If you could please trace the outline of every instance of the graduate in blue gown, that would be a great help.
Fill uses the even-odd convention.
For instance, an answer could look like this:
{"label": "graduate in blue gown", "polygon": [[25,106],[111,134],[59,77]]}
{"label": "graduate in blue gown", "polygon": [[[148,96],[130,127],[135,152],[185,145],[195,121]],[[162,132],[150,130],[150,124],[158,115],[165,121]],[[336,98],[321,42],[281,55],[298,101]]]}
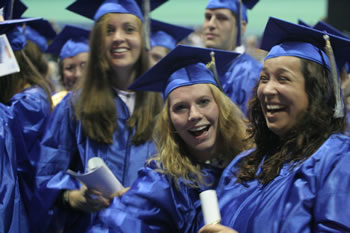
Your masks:
{"label": "graduate in blue gown", "polygon": [[150,41],[151,46],[150,53],[150,61],[152,66],[158,62],[172,50],[176,47],[176,45],[185,39],[188,35],[195,30],[188,28],[172,24],[167,23],[157,20],[152,19],[150,24],[151,28]]}
{"label": "graduate in blue gown", "polygon": [[[218,180],[225,166],[238,153],[248,147],[248,143],[244,140],[246,136],[246,126],[241,112],[224,93],[220,90],[212,72],[204,65],[211,60],[210,54],[211,49],[199,48],[179,45],[146,73],[131,85],[130,89],[153,91],[161,91],[165,98],[165,104],[153,131],[159,154],[148,161],[147,166],[140,170],[137,179],[128,191],[119,198],[115,198],[111,206],[100,212],[94,226],[90,232],[108,232],[96,229],[108,229],[113,232],[195,232],[198,225],[195,217],[201,213],[199,192],[209,189],[215,189]],[[231,60],[237,53],[217,51],[215,57],[217,64],[225,64],[224,60]]]}
{"label": "graduate in blue gown", "polygon": [[55,30],[49,21],[43,19],[29,22],[25,26],[24,30],[27,40],[27,42],[24,50],[27,55],[33,64],[39,72],[44,78],[47,82],[51,90],[51,92],[55,92],[55,87],[53,82],[51,79],[49,72],[49,66],[48,59],[45,54],[48,47],[48,43],[56,37],[56,32]]}
{"label": "graduate in blue gown", "polygon": [[23,140],[20,127],[16,120],[6,108],[0,107],[0,155],[1,153],[0,168],[1,175],[0,182],[0,191],[1,195],[0,200],[0,232],[17,233],[25,233],[29,232],[29,226],[23,202],[19,189],[17,170],[17,155],[22,155],[27,152],[23,149]]}
{"label": "graduate in blue gown", "polygon": [[251,138],[256,142],[256,149],[244,152],[232,161],[222,175],[217,190],[222,218],[221,224],[204,226],[199,232],[267,232],[271,233],[298,232],[350,232],[350,138],[342,134],[345,128],[344,109],[341,99],[337,69],[333,54],[338,59],[347,53],[343,50],[350,45],[350,41],[330,34],[324,37],[326,33],[304,26],[298,25],[274,18],[270,18],[265,30],[262,43],[262,49],[269,51],[264,63],[256,93],[250,105],[250,119],[252,123]]}
{"label": "graduate in blue gown", "polygon": [[220,75],[220,81],[225,93],[234,103],[238,105],[245,114],[247,114],[247,105],[252,95],[254,87],[258,81],[259,75],[262,68],[262,64],[246,53],[242,44],[242,36],[248,23],[247,8],[251,9],[256,4],[257,0],[243,0],[243,4],[241,0],[209,0],[206,7],[203,25],[203,38],[205,47],[239,52],[242,54],[231,62],[231,66],[224,75]]}
{"label": "graduate in blue gown", "polygon": [[81,78],[82,78],[86,69],[87,64],[88,60],[89,46],[89,37],[90,31],[86,29],[72,25],[66,25],[52,42],[48,48],[46,52],[58,57],[58,69],[60,77],[59,81],[64,88],[65,89],[56,93],[52,96],[53,105],[56,106],[63,98],[68,92],[77,88],[78,84],[82,82]]}
{"label": "graduate in blue gown", "polygon": [[[20,70],[19,72],[6,75],[0,78],[0,107],[11,121],[15,121],[16,129],[11,129],[13,135],[18,135],[13,137],[16,145],[16,152],[10,155],[15,157],[17,173],[16,174],[16,188],[20,191],[22,200],[17,202],[22,206],[15,211],[24,211],[24,206],[28,212],[28,202],[32,197],[34,184],[35,166],[40,142],[48,117],[51,112],[51,98],[50,89],[44,79],[35,68],[24,51],[26,40],[22,25],[21,24],[39,19],[30,19],[6,20],[0,23],[0,34],[5,34],[9,41]],[[28,224],[25,216],[21,221],[21,229],[28,228]],[[13,232],[27,232],[28,229]],[[9,215],[5,218],[10,218],[10,212]]]}
{"label": "graduate in blue gown", "polygon": [[90,51],[87,65],[81,88],[69,94],[57,105],[52,114],[41,144],[41,149],[36,176],[37,199],[32,206],[39,206],[40,211],[34,213],[36,219],[32,222],[37,227],[36,232],[84,232],[96,212],[110,205],[110,198],[95,190],[88,189],[66,173],[67,169],[82,173],[86,171],[88,160],[93,157],[101,157],[113,173],[126,188],[136,179],[138,169],[143,166],[147,158],[156,153],[151,137],[155,115],[160,112],[162,105],[162,100],[159,93],[132,91],[126,89],[136,78],[149,68],[148,54],[143,33],[143,15],[138,5],[133,0],[109,0],[96,4],[92,3],[96,8],[87,5],[86,1],[76,1],[82,5],[78,9],[88,9],[94,12],[94,25],[90,34]]}

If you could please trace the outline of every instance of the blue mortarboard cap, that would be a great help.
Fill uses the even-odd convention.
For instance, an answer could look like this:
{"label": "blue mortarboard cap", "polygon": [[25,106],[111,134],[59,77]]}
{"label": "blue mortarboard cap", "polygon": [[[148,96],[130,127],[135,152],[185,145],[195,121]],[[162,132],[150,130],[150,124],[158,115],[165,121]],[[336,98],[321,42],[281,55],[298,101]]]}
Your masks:
{"label": "blue mortarboard cap", "polygon": [[300,19],[298,19],[298,24],[308,27],[312,27],[304,21]]}
{"label": "blue mortarboard cap", "polygon": [[[22,2],[19,0],[13,0],[15,1],[7,0],[0,0],[0,8],[4,8],[3,11],[3,16],[5,20],[14,19],[19,19],[27,9],[27,6]],[[11,5],[13,1],[13,8]]]}
{"label": "blue mortarboard cap", "polygon": [[[322,21],[320,21],[316,24],[315,24],[313,28],[314,28],[321,31],[325,31],[331,34],[348,39],[350,38],[334,27]],[[338,66],[338,67],[339,71],[342,67],[339,67],[340,66],[344,64],[345,68],[348,74],[350,72],[349,65],[350,59],[350,55],[349,53],[347,57],[339,57],[338,60],[339,65]]]}
{"label": "blue mortarboard cap", "polygon": [[223,74],[227,69],[232,60],[240,54],[228,51],[181,45],[179,45],[167,55],[149,70],[133,82],[129,88],[130,89],[135,90],[150,91],[163,92],[165,99],[171,91],[178,87],[204,83],[209,83],[218,86],[217,82],[215,80],[213,73],[204,66],[212,60],[210,54],[213,50],[215,53],[216,66],[219,74]]}
{"label": "blue mortarboard cap", "polygon": [[231,10],[236,16],[238,20],[237,21],[237,45],[241,45],[241,23],[240,21],[241,19],[247,22],[248,22],[247,9],[251,9],[255,6],[258,1],[259,0],[244,0],[242,5],[240,0],[209,0],[206,8],[208,9],[212,9],[223,8]]}
{"label": "blue mortarboard cap", "polygon": [[184,39],[191,33],[195,30],[184,27],[179,26],[172,24],[167,23],[152,19],[151,22],[151,47],[158,46],[160,46],[165,47],[171,50],[175,48],[177,44],[178,43]]}
{"label": "blue mortarboard cap", "polygon": [[[67,9],[73,12],[96,21],[105,14],[110,13],[127,13],[132,14],[138,17],[143,21],[144,20],[142,12],[142,7],[134,0],[77,0],[66,8]],[[155,9],[167,0],[151,0],[150,5],[151,10]]]}
{"label": "blue mortarboard cap", "polygon": [[78,54],[89,51],[89,47],[88,43],[89,35],[90,31],[82,28],[70,25],[66,25],[63,29],[57,36],[50,45],[47,50],[47,53],[50,53],[60,57],[61,60],[67,57],[72,57]]}
{"label": "blue mortarboard cap", "polygon": [[7,20],[0,22],[0,34],[6,34],[6,35],[13,50],[15,51],[23,49],[26,43],[26,39],[25,35],[21,26],[23,23],[38,20],[40,20],[40,18],[29,18],[25,19]]}
{"label": "blue mortarboard cap", "polygon": [[329,24],[326,23],[322,21],[320,21],[312,28],[314,28],[321,31],[325,31],[331,34],[346,38],[348,38],[347,36],[334,27]]}
{"label": "blue mortarboard cap", "polygon": [[268,51],[270,51],[265,59],[281,56],[294,56],[310,60],[318,63],[329,68],[329,62],[327,57],[323,50],[325,46],[325,41],[323,36],[326,34],[329,35],[330,39],[337,63],[337,67],[342,67],[343,57],[346,57],[346,48],[350,48],[350,40],[343,38],[305,26],[292,23],[275,18],[270,17],[266,26],[261,45],[261,49]]}
{"label": "blue mortarboard cap", "polygon": [[43,52],[45,52],[47,48],[48,40],[53,40],[56,36],[56,32],[53,28],[51,24],[51,23],[46,20],[42,19],[37,21],[29,22],[26,25],[25,32],[27,39],[32,41],[39,46],[40,50]]}

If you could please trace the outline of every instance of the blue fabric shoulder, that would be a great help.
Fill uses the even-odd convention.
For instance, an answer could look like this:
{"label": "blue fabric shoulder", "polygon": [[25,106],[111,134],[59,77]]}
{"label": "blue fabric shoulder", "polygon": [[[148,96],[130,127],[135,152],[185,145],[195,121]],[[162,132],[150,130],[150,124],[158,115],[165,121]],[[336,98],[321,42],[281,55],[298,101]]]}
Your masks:
{"label": "blue fabric shoulder", "polygon": [[245,115],[247,114],[248,101],[250,100],[253,95],[253,91],[259,80],[260,73],[262,69],[262,64],[252,57],[246,53],[243,53],[232,61],[230,67],[223,77],[220,78],[221,83],[226,94],[235,104],[237,104]]}
{"label": "blue fabric shoulder", "polygon": [[250,181],[243,185],[236,182],[235,172],[238,168],[239,160],[231,164],[225,171],[221,179],[217,190],[222,218],[222,223],[240,232],[261,232],[261,228],[270,233],[285,232],[350,232],[350,169],[350,138],[340,134],[334,134],[329,137],[316,152],[303,162],[295,167],[295,165],[286,163],[281,169],[279,175],[267,185],[263,185],[256,180]]}

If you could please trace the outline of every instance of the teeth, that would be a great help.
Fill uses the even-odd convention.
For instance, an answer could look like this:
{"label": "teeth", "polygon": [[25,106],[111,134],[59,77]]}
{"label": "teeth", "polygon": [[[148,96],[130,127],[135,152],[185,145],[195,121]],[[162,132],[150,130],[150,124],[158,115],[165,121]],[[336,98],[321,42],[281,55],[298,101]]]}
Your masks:
{"label": "teeth", "polygon": [[119,53],[117,52],[121,53],[119,52],[125,52],[128,50],[124,48],[119,48],[117,49],[113,49],[112,52],[115,53]]}
{"label": "teeth", "polygon": [[270,110],[274,110],[282,108],[280,105],[266,105],[267,109]]}
{"label": "teeth", "polygon": [[200,131],[208,127],[206,126],[202,126],[194,129],[190,129],[189,131],[196,132],[196,131]]}

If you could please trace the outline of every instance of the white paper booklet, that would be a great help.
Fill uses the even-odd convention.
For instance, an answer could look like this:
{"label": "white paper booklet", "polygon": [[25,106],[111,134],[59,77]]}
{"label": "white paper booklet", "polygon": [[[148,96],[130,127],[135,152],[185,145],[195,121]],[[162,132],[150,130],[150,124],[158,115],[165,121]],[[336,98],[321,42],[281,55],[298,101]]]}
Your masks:
{"label": "white paper booklet", "polygon": [[71,170],[68,170],[67,173],[73,176],[85,184],[88,188],[95,189],[101,192],[106,197],[108,197],[114,193],[120,191],[125,188],[123,186],[110,170],[102,159],[98,157],[94,157],[89,159],[87,173],[81,174],[75,172]]}
{"label": "white paper booklet", "polygon": [[20,70],[19,66],[15,57],[13,51],[5,34],[1,35],[0,36],[0,77],[3,76],[14,73],[19,72]]}

